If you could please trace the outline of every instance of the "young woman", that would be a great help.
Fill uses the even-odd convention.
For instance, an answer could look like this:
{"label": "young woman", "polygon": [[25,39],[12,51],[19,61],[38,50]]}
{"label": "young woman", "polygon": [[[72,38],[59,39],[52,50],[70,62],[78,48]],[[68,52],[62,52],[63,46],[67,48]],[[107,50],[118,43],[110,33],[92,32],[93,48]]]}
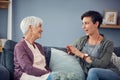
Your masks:
{"label": "young woman", "polygon": [[92,67],[99,68],[114,68],[113,66],[109,65],[113,50],[113,42],[109,40],[103,35],[99,33],[99,28],[102,22],[102,17],[100,13],[96,11],[88,11],[84,13],[81,17],[82,23],[82,27],[85,32],[86,35],[77,39],[73,45],[68,45],[67,47],[68,53],[73,54],[79,58],[81,60],[79,60],[84,72],[85,72],[86,76],[90,68],[94,68]]}

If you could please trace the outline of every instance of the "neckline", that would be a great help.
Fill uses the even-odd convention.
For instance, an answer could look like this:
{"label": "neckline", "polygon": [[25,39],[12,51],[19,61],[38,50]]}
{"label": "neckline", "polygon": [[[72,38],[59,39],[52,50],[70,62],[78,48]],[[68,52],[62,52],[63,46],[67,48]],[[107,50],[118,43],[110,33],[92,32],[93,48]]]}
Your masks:
{"label": "neckline", "polygon": [[90,51],[88,52],[90,52],[89,55],[93,53],[93,52],[97,46],[99,44],[97,44],[99,40],[100,36],[99,34],[97,37],[96,43],[95,41],[95,45],[92,45],[87,42],[87,49],[89,45],[90,46],[94,48]]}
{"label": "neckline", "polygon": [[87,41],[87,46],[92,47],[99,45],[98,44],[96,45],[89,44]]}
{"label": "neckline", "polygon": [[27,44],[29,44],[29,45],[34,47],[35,49],[36,47],[36,45],[34,43],[32,44],[28,41],[25,39],[24,39]]}
{"label": "neckline", "polygon": [[98,42],[100,38],[100,35],[99,35],[95,38],[97,38],[94,44],[90,44],[89,41],[89,37],[87,42],[89,45],[93,45],[93,46],[97,45]]}

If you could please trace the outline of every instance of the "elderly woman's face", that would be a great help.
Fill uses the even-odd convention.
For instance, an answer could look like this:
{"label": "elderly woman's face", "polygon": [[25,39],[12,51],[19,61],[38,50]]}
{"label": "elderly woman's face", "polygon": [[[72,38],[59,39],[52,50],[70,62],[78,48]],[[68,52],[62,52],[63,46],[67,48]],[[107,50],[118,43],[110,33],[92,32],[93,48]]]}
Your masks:
{"label": "elderly woman's face", "polygon": [[39,26],[33,27],[33,31],[32,29],[33,33],[32,34],[36,39],[41,38],[43,30],[42,29],[42,25],[37,25]]}

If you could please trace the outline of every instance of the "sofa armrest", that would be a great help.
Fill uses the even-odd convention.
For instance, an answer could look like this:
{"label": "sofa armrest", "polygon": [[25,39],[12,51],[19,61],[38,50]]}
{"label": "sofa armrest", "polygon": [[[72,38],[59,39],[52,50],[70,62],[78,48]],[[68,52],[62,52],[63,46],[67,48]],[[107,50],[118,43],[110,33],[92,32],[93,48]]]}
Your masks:
{"label": "sofa armrest", "polygon": [[0,64],[0,80],[10,80],[10,77],[9,72],[5,67]]}
{"label": "sofa armrest", "polygon": [[114,51],[113,51],[116,55],[120,57],[120,47],[114,47]]}

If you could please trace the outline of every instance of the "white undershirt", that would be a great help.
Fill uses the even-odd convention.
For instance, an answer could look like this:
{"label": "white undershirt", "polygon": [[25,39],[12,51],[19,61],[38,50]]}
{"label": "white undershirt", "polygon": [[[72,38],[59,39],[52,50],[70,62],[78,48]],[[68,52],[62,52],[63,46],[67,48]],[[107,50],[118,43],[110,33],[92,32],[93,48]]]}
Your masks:
{"label": "white undershirt", "polygon": [[34,58],[33,62],[34,60],[33,65],[33,66],[40,69],[46,70],[45,67],[46,65],[45,58],[41,53],[36,45],[34,43],[34,46],[30,44],[30,43],[26,41],[26,42],[28,46],[31,50],[33,54]]}

